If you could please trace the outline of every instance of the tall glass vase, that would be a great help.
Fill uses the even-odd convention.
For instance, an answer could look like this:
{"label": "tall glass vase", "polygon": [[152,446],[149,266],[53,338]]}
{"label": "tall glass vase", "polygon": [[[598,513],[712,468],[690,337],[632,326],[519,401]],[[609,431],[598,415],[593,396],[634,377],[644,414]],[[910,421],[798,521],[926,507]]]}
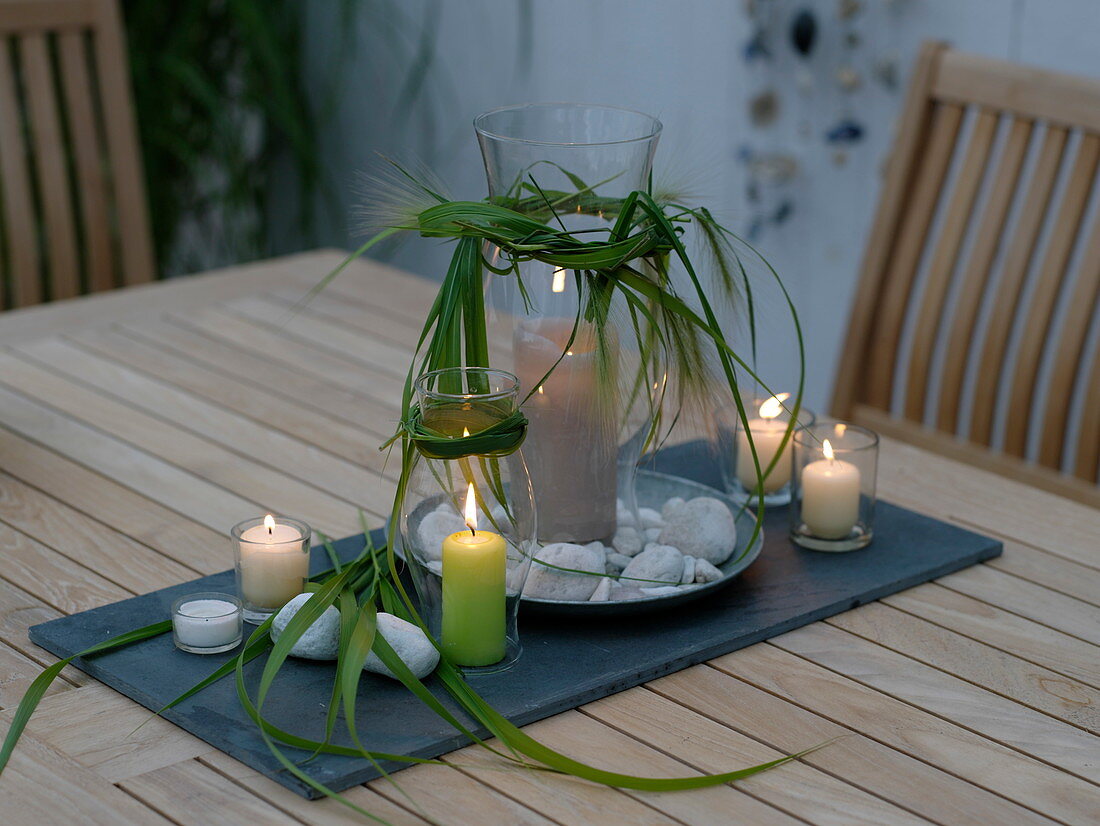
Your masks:
{"label": "tall glass vase", "polygon": [[[529,260],[511,272],[487,276],[486,300],[491,328],[511,339],[504,353],[494,353],[492,363],[516,373],[529,428],[524,450],[535,491],[540,541],[584,542],[611,539],[623,510],[635,515],[634,472],[652,429],[657,401],[667,376],[655,339],[645,329],[646,321],[591,272],[566,270]],[[624,196],[647,185],[662,124],[652,116],[613,107],[569,104],[537,104],[508,107],[483,114],[474,120],[493,200],[597,241],[606,238]],[[490,246],[486,260],[498,270],[510,265]]]}
{"label": "tall glass vase", "polygon": [[518,381],[505,371],[481,368],[450,368],[426,373],[416,381],[417,403],[423,428],[441,441],[414,447],[415,457],[402,502],[398,535],[399,549],[408,563],[418,595],[421,614],[448,659],[469,674],[494,673],[510,667],[521,653],[516,613],[535,547],[535,515],[531,483],[521,450],[522,431],[508,444],[487,435],[515,416]]}

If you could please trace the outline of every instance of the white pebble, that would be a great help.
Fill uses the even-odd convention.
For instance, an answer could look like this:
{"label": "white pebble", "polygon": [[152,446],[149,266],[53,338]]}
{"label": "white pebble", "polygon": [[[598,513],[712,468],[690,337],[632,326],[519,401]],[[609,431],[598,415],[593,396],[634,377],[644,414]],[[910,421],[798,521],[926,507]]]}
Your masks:
{"label": "white pebble", "polygon": [[684,499],[680,497],[672,497],[665,502],[661,510],[661,516],[666,522],[670,517],[672,513],[685,503]]}
{"label": "white pebble", "polygon": [[644,507],[639,509],[638,513],[640,525],[643,529],[656,528],[664,527],[664,520],[661,514],[657,511],[651,508]]}
{"label": "white pebble", "polygon": [[660,535],[662,530],[662,527],[652,527],[644,530],[643,534],[647,543],[651,543],[656,542]]}
{"label": "white pebble", "polygon": [[646,595],[639,589],[617,583],[613,585],[610,597],[610,601],[630,601],[644,598]]}
{"label": "white pebble", "polygon": [[444,510],[438,509],[425,515],[417,528],[417,539],[420,546],[415,549],[420,559],[425,561],[432,560],[440,560],[442,556],[442,545],[445,538],[450,535],[466,528],[464,520],[452,510]]}
{"label": "white pebble", "polygon": [[719,500],[709,497],[697,497],[675,509],[668,519],[666,526],[662,531],[659,542],[674,545],[686,554],[705,559],[715,565],[720,564],[730,557],[736,544],[736,529],[733,516],[728,506]]}
{"label": "white pebble", "polygon": [[583,547],[591,549],[598,552],[605,553],[607,550],[603,543],[599,541],[593,541],[583,545]]}
{"label": "white pebble", "polygon": [[643,587],[656,583],[676,584],[680,582],[683,566],[683,556],[676,548],[666,545],[649,545],[642,553],[638,554],[624,570],[621,576],[628,580],[634,580],[633,584]]}
{"label": "white pebble", "polygon": [[661,586],[644,588],[640,589],[644,597],[654,597],[663,596],[680,593],[681,589],[679,586],[669,585],[667,586]]}
{"label": "white pebble", "polygon": [[627,556],[633,556],[637,554],[642,550],[643,544],[643,537],[635,528],[627,526],[625,527],[620,527],[612,540],[612,545],[617,552]]}
{"label": "white pebble", "polygon": [[[337,608],[329,606],[318,619],[313,622],[299,638],[291,648],[290,655],[299,658],[318,660],[333,660],[337,658],[339,642],[340,614]],[[273,641],[277,641],[289,622],[313,594],[304,593],[294,597],[280,609],[272,621],[270,636]]]}
{"label": "white pebble", "polygon": [[685,555],[683,559],[683,568],[680,581],[680,584],[688,584],[695,582],[695,564],[696,560],[691,555]]}
{"label": "white pebble", "polygon": [[723,577],[722,572],[716,567],[709,562],[703,559],[695,559],[694,581],[698,583],[707,583],[717,581]]}
{"label": "white pebble", "polygon": [[593,602],[606,601],[609,599],[611,591],[612,581],[609,577],[604,577],[599,582],[589,601]]}
{"label": "white pebble", "polygon": [[[524,595],[531,598],[571,601],[586,601],[591,597],[599,582],[599,577],[592,575],[597,573],[602,577],[605,573],[605,554],[591,548],[569,543],[553,543],[544,547],[536,554],[523,590]],[[572,573],[538,564],[540,560],[554,566],[588,573]]]}
{"label": "white pebble", "polygon": [[607,565],[615,568],[620,571],[626,568],[631,563],[631,557],[615,552],[609,552],[606,557],[606,561]]}
{"label": "white pebble", "polygon": [[[379,611],[377,615],[377,631],[416,677],[422,679],[432,672],[439,662],[439,652],[419,626],[394,615]],[[363,667],[367,671],[396,679],[396,677],[373,650],[368,655]]]}

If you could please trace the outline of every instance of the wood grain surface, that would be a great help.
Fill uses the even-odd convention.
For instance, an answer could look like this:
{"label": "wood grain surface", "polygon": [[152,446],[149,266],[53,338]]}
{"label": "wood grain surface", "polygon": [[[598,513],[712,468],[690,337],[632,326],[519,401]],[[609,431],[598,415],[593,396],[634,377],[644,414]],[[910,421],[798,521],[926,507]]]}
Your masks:
{"label": "wood grain surface", "polygon": [[[609,768],[656,775],[723,771],[837,737],[830,746],[768,774],[731,786],[678,794],[645,794],[501,767],[476,746],[448,755],[447,766],[419,767],[351,791],[349,798],[392,823],[885,824],[1091,823],[1100,808],[1100,511],[890,439],[883,441],[879,487],[882,498],[1005,540],[1005,556],[533,725],[530,733],[572,756]],[[335,536],[357,532],[357,506],[379,522],[394,491],[394,468],[376,448],[395,424],[400,381],[436,285],[379,264],[357,263],[311,307],[291,316],[295,301],[339,259],[338,252],[322,251],[0,315],[0,731],[33,674],[53,658],[27,640],[27,626],[229,567],[228,526],[264,508],[292,512]],[[354,823],[358,816],[333,801],[307,802],[162,720],[130,733],[148,715],[136,704],[69,668],[45,698],[0,785],[0,822],[7,823]]]}

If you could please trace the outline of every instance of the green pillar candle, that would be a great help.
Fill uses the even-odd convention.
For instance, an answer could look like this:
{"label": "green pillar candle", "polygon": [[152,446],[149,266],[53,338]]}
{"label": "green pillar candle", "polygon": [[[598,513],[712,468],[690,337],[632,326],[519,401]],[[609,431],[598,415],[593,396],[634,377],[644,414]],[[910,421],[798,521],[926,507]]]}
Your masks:
{"label": "green pillar candle", "polygon": [[472,483],[467,497],[466,520],[471,530],[452,534],[443,540],[442,550],[442,643],[444,651],[453,662],[462,666],[487,666],[504,659],[506,643],[506,543],[498,533],[476,530],[476,510]]}

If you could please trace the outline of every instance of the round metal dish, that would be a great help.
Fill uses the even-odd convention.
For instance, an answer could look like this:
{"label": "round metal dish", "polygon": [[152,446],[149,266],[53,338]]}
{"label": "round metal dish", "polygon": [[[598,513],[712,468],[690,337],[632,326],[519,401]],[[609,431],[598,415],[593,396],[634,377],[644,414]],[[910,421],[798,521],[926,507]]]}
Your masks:
{"label": "round metal dish", "polygon": [[724,574],[721,579],[677,593],[625,601],[604,601],[598,602],[549,600],[523,597],[520,604],[522,609],[580,616],[600,615],[605,616],[637,614],[668,608],[700,598],[727,585],[759,556],[763,543],[763,531],[759,533],[751,547],[746,547],[756,523],[755,512],[743,508],[725,494],[708,486],[687,479],[653,471],[638,470],[636,488],[639,507],[649,507],[659,510],[668,499],[678,497],[688,500],[701,496],[713,497],[725,503],[736,517],[737,542],[731,558],[717,568]]}

